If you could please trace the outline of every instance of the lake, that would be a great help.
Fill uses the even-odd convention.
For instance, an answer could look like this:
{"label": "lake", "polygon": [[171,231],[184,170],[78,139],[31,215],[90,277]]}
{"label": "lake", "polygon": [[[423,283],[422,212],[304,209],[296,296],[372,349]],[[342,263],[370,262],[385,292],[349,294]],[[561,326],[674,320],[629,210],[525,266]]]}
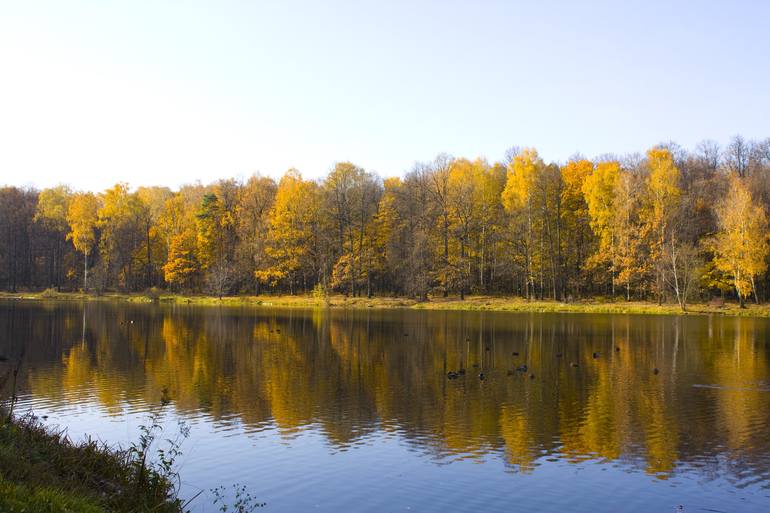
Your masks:
{"label": "lake", "polygon": [[[19,412],[32,411],[79,438],[87,434],[121,445],[138,438],[138,428],[159,405],[164,388],[172,400],[163,413],[166,436],[174,434],[179,420],[191,427],[180,461],[183,497],[205,490],[191,505],[192,512],[213,512],[211,487],[240,483],[267,505],[263,511],[480,512],[674,512],[681,505],[684,511],[770,512],[770,320],[745,318],[383,310],[317,310],[201,307],[100,302],[38,302],[0,301],[0,354],[13,358],[24,352],[24,365],[18,381]],[[466,373],[449,380],[449,371]]]}

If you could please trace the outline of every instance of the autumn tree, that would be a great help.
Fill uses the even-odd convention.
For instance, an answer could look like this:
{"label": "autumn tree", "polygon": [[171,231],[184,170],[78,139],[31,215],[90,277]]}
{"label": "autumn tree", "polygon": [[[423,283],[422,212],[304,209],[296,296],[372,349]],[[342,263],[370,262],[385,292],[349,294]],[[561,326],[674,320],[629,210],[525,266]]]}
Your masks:
{"label": "autumn tree", "polygon": [[170,241],[167,263],[163,266],[164,277],[165,281],[173,287],[178,287],[182,289],[187,289],[191,288],[195,277],[199,274],[200,266],[196,258],[197,248],[195,234],[190,230],[185,230],[173,235]]}
{"label": "autumn tree", "polygon": [[621,168],[614,187],[612,212],[610,217],[612,238],[611,252],[609,256],[614,274],[615,283],[625,288],[626,300],[631,301],[631,289],[634,281],[641,281],[647,272],[647,262],[649,258],[649,247],[642,244],[642,229],[639,219],[642,208],[640,198],[644,184],[639,176]]}
{"label": "autumn tree", "polygon": [[102,203],[98,213],[98,224],[101,234],[100,241],[101,270],[105,280],[115,280],[116,285],[127,290],[136,290],[138,283],[136,271],[142,267],[143,254],[141,250],[142,244],[145,239],[143,218],[147,217],[146,206],[136,193],[132,193],[126,183],[119,183],[103,192]]}
{"label": "autumn tree", "polygon": [[77,193],[73,195],[68,207],[67,220],[70,230],[67,236],[67,240],[71,240],[76,250],[83,253],[84,259],[83,290],[88,291],[88,257],[91,253],[96,243],[96,230],[99,219],[98,212],[100,206],[98,198],[92,193],[87,192],[85,193]]}
{"label": "autumn tree", "polygon": [[235,279],[234,253],[237,241],[236,234],[237,223],[235,217],[237,213],[236,206],[238,202],[239,188],[234,181],[220,181],[213,191],[204,195],[199,209],[196,215],[197,237],[197,257],[205,276],[205,282],[209,291],[221,297],[224,293],[228,292]]}
{"label": "autumn tree", "polygon": [[712,241],[715,266],[731,276],[741,307],[745,307],[745,299],[753,292],[757,301],[755,278],[767,269],[767,257],[770,250],[768,243],[768,226],[766,213],[763,207],[755,204],[745,182],[735,173],[731,178],[729,189],[726,196],[716,207],[719,230]]}
{"label": "autumn tree", "polygon": [[535,149],[525,149],[516,155],[508,166],[507,179],[505,187],[501,195],[502,203],[509,215],[523,218],[525,234],[523,240],[524,259],[525,297],[531,298],[535,288],[535,243],[535,189],[538,176],[545,165]]}
{"label": "autumn tree", "polygon": [[166,202],[172,195],[170,189],[163,187],[139,187],[136,192],[137,199],[142,206],[138,211],[143,234],[143,240],[138,251],[142,256],[145,274],[144,279],[146,287],[157,285],[162,267],[168,258],[168,244],[160,229],[160,221],[165,209]]}
{"label": "autumn tree", "polygon": [[[443,275],[443,259],[437,263],[435,258],[436,210],[432,205],[432,197],[423,182],[424,176],[421,167],[418,166],[405,176],[403,182],[397,187],[386,188],[386,196],[392,193],[393,207],[390,211],[397,216],[391,225],[394,229],[390,235],[391,258],[389,262],[390,273],[394,278],[394,285],[398,291],[424,301],[428,299],[428,293],[435,286],[435,274]],[[439,235],[439,240],[443,241],[443,235]]]}
{"label": "autumn tree", "polygon": [[259,283],[254,274],[254,270],[267,264],[266,247],[269,229],[269,214],[275,199],[277,186],[273,178],[255,175],[248,179],[242,188],[236,212],[237,222],[237,246],[235,250],[235,267],[244,287],[258,292]]}
{"label": "autumn tree", "polygon": [[368,238],[365,230],[375,213],[381,192],[381,184],[376,176],[349,162],[343,162],[335,165],[323,184],[324,201],[325,207],[335,225],[337,234],[337,259],[333,269],[334,286],[356,296],[366,281],[367,285],[367,294],[371,294],[369,272],[370,262],[365,257],[368,253],[366,246]]}
{"label": "autumn tree", "polygon": [[[551,297],[555,300],[563,298],[564,284],[564,259],[562,243],[563,232],[562,227],[562,194],[564,186],[560,169],[556,164],[550,164],[543,167],[537,178],[535,188],[540,230],[539,237],[539,246],[541,277],[541,293],[544,297],[546,288],[551,289]],[[550,288],[546,282],[546,278],[550,283]]]}
{"label": "autumn tree", "polygon": [[577,158],[571,160],[565,165],[560,168],[563,187],[561,194],[561,221],[563,228],[564,265],[565,279],[564,288],[574,291],[577,296],[581,296],[581,291],[588,287],[587,281],[589,274],[584,272],[584,263],[586,259],[592,252],[594,238],[590,228],[590,217],[587,204],[582,189],[583,184],[594,169],[593,163],[587,159]]}
{"label": "autumn tree", "polygon": [[440,266],[434,270],[438,277],[438,281],[441,285],[444,297],[448,294],[448,284],[452,271],[450,267],[449,247],[450,239],[450,220],[449,183],[450,173],[454,158],[446,154],[439,154],[431,163],[418,164],[412,175],[412,182],[422,189],[420,193],[426,197],[425,206],[435,211],[431,214],[435,217],[436,227],[440,236]]}
{"label": "autumn tree", "polygon": [[620,164],[616,161],[605,161],[597,164],[593,172],[586,177],[582,189],[591,220],[590,225],[598,239],[598,247],[596,253],[589,258],[588,265],[607,265],[609,269],[609,275],[612,295],[615,295],[617,240],[615,229],[615,207],[616,193],[621,173]]}
{"label": "autumn tree", "polygon": [[290,168],[279,181],[274,204],[269,213],[268,239],[265,250],[268,261],[267,265],[256,269],[255,276],[262,282],[274,286],[286,284],[293,295],[299,281],[306,285],[306,279],[314,268],[313,262],[316,231],[318,227],[318,217],[321,199],[319,188],[314,182],[304,180],[298,171]]}
{"label": "autumn tree", "polygon": [[452,244],[456,248],[451,254],[449,262],[449,273],[446,286],[457,291],[462,300],[468,290],[471,277],[471,238],[476,222],[476,202],[479,168],[485,164],[478,162],[474,163],[465,159],[460,159],[452,162],[449,174],[447,192],[447,198]]}
{"label": "autumn tree", "polygon": [[215,193],[211,192],[204,195],[200,208],[196,214],[197,236],[197,255],[203,271],[205,271],[216,263],[224,258],[224,243],[221,224],[222,225],[226,213],[221,204],[218,197]]}
{"label": "autumn tree", "polygon": [[677,251],[679,247],[677,226],[673,221],[678,207],[681,194],[679,183],[680,174],[670,150],[656,146],[647,152],[647,165],[649,172],[646,185],[647,196],[642,215],[643,236],[648,239],[650,257],[654,266],[655,278],[655,285],[659,305],[663,300],[665,281],[665,263],[667,251]]}
{"label": "autumn tree", "polygon": [[199,186],[185,186],[178,192],[166,200],[163,211],[159,218],[158,229],[168,248],[168,257],[162,269],[165,282],[174,288],[182,290],[194,288],[201,275],[201,267],[197,258],[197,233],[195,213],[202,200],[203,192]]}
{"label": "autumn tree", "polygon": [[48,283],[60,290],[63,278],[65,256],[67,255],[66,238],[69,229],[67,218],[72,192],[65,184],[42,190],[38,196],[34,220],[41,225],[46,234],[45,238],[48,249],[47,265],[48,271]]}

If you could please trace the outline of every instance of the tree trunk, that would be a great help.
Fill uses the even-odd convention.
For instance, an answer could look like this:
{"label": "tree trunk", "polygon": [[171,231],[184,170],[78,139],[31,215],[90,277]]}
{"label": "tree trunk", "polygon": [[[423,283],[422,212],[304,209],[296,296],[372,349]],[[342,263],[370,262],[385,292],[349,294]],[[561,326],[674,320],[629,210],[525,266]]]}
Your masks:
{"label": "tree trunk", "polygon": [[[460,248],[461,250],[460,255],[461,259],[460,260],[460,269],[463,269],[463,261],[465,257],[464,242],[465,241],[461,241]],[[461,275],[460,280],[460,300],[464,300],[465,296],[464,289],[464,279]]]}
{"label": "tree trunk", "polygon": [[87,280],[88,268],[87,270],[88,262],[88,253],[84,251],[84,284],[83,293],[87,292]]}
{"label": "tree trunk", "polygon": [[150,226],[148,222],[146,229],[147,256],[146,284],[147,287],[150,287],[152,284],[152,276],[151,251],[150,230]]}
{"label": "tree trunk", "polygon": [[448,215],[444,209],[443,219],[444,223],[443,237],[444,235],[444,286],[443,297],[448,297],[447,276],[446,274],[448,269],[449,261],[449,226]]}

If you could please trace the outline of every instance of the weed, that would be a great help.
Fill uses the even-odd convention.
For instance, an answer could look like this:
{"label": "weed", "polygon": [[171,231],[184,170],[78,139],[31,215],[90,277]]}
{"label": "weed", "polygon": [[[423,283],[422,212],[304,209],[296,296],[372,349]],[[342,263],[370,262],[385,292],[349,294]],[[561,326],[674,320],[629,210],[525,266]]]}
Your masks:
{"label": "weed", "polygon": [[219,505],[219,511],[223,513],[233,512],[234,513],[250,513],[259,508],[265,507],[266,503],[257,501],[248,491],[245,485],[237,484],[232,485],[234,500],[232,503],[227,502],[227,492],[226,487],[222,486],[210,490],[214,496],[214,506]]}

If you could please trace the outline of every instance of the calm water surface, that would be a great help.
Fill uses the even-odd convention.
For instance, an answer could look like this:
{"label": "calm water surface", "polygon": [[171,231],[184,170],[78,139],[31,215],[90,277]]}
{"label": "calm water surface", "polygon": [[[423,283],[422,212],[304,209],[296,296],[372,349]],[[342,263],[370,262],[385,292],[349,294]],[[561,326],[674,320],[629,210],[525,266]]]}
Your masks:
{"label": "calm water surface", "polygon": [[[184,496],[235,482],[245,484],[269,511],[478,512],[673,512],[681,504],[685,511],[770,512],[770,321],[763,319],[609,315],[394,311],[310,311],[275,309],[229,309],[150,305],[0,302],[0,353],[12,358],[27,349],[20,384],[20,411],[31,410],[80,438],[88,433],[115,444],[136,439],[139,426],[167,388],[173,400],[164,415],[169,433],[180,419],[192,427],[181,461]],[[193,503],[193,512],[215,511],[207,491]],[[468,369],[464,377],[448,381],[448,370]],[[513,370],[526,363],[527,373]]]}

